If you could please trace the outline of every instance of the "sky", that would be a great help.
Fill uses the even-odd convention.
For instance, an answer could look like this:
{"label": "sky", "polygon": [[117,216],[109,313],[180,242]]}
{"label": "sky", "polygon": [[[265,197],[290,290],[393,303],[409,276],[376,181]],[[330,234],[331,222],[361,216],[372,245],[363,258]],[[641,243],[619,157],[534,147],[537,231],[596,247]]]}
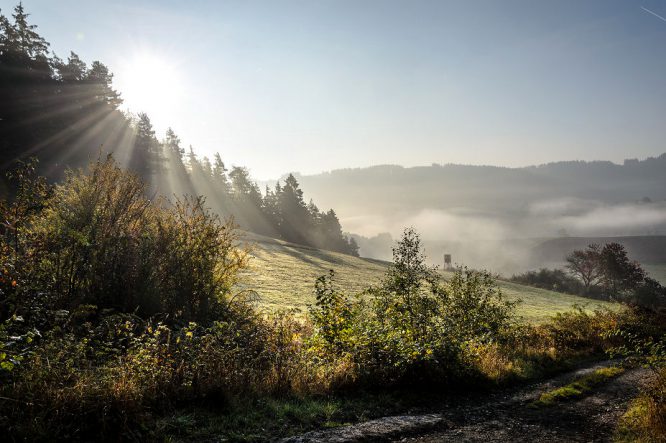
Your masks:
{"label": "sky", "polygon": [[[655,0],[543,1],[539,0],[381,1],[359,0],[180,1],[122,0],[24,0],[23,5],[55,53],[64,59],[73,50],[86,61],[100,60],[110,67],[128,110],[148,112],[160,137],[169,126],[201,156],[219,152],[226,164],[247,166],[256,179],[268,180],[292,171],[307,174],[341,168],[381,164],[420,165],[454,163],[520,166],[563,160],[621,160],[659,155],[666,150],[666,2]],[[0,0],[1,12],[8,14],[16,1]]]}

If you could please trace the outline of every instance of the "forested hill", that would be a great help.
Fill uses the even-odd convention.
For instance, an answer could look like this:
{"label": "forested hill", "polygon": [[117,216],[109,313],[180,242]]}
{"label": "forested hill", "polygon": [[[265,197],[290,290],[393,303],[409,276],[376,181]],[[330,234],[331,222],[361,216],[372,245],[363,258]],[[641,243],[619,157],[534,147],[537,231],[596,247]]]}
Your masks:
{"label": "forested hill", "polygon": [[564,262],[564,257],[573,250],[578,249],[583,249],[591,244],[603,244],[611,242],[615,242],[623,245],[626,249],[628,254],[632,259],[646,264],[657,263],[666,263],[666,236],[630,236],[626,237],[603,237],[599,238],[591,237],[568,237],[549,239],[537,242],[531,249],[531,253],[530,257],[533,262],[544,266],[550,264]]}
{"label": "forested hill", "polygon": [[361,255],[377,258],[389,258],[393,239],[398,235],[402,226],[414,226],[422,232],[429,252],[436,257],[452,252],[457,262],[509,272],[527,269],[554,255],[549,247],[534,255],[531,250],[534,245],[532,239],[577,237],[581,238],[641,236],[649,243],[650,236],[666,235],[666,153],[657,157],[640,160],[625,160],[622,165],[609,162],[563,162],[520,168],[460,165],[435,165],[411,168],[390,165],[340,170],[314,175],[295,175],[313,199],[336,208],[343,224],[358,237]]}
{"label": "forested hill", "polygon": [[312,201],[306,204],[298,181],[292,175],[262,194],[246,168],[236,166],[228,170],[219,153],[212,159],[197,156],[191,146],[187,152],[178,136],[170,128],[160,140],[147,114],[130,115],[121,111],[122,93],[113,88],[113,75],[103,63],[95,60],[89,65],[72,51],[65,61],[49,51],[50,44],[39,32],[20,3],[8,17],[0,10],[0,197],[10,196],[15,191],[13,183],[5,177],[19,164],[37,158],[36,171],[54,182],[60,180],[67,168],[85,167],[89,162],[112,154],[118,164],[133,171],[149,184],[151,195],[161,194],[165,196],[204,195],[209,206],[222,216],[233,216],[240,225],[247,230],[301,244],[356,255],[358,248],[353,240],[343,235],[340,223],[334,210],[321,211]]}
{"label": "forested hill", "polygon": [[605,161],[586,162],[580,161],[561,162],[529,167],[513,168],[446,164],[407,168],[393,165],[386,165],[364,168],[344,169],[313,175],[296,175],[299,180],[315,198],[329,205],[334,205],[342,213],[362,213],[370,211],[415,210],[426,208],[476,207],[499,208],[504,211],[521,210],[527,203],[566,196],[586,200],[599,200],[610,203],[642,200],[661,201],[666,199],[666,153],[658,157],[641,160],[625,160],[623,165]]}

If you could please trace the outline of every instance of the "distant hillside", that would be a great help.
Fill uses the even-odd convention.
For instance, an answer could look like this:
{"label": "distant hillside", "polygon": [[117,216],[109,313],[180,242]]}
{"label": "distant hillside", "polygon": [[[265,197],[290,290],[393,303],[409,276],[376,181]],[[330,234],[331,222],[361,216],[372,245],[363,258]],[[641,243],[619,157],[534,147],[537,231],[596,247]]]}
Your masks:
{"label": "distant hillside", "polygon": [[641,160],[627,160],[621,165],[603,161],[592,162],[570,161],[520,168],[459,165],[450,164],[408,168],[390,165],[338,170],[314,175],[296,175],[308,193],[328,206],[336,207],[343,216],[375,212],[415,210],[426,208],[436,208],[445,209],[459,207],[491,208],[509,212],[522,212],[530,202],[566,197],[587,200],[598,200],[608,203],[619,203],[637,201],[646,198],[652,201],[666,201],[666,153],[658,157]]}
{"label": "distant hillside", "polygon": [[666,236],[628,236],[626,237],[573,237],[548,239],[538,244],[531,249],[531,260],[535,263],[560,263],[564,261],[564,257],[574,249],[583,249],[588,245],[593,243],[602,244],[610,242],[616,242],[624,245],[630,258],[645,264],[658,263],[666,263]]}
{"label": "distant hillside", "polygon": [[[533,239],[593,237],[665,236],[666,229],[666,153],[655,158],[625,160],[623,164],[600,161],[594,162],[571,161],[519,168],[487,166],[441,165],[408,168],[390,165],[340,170],[314,175],[297,176],[306,191],[305,199],[313,198],[326,207],[335,207],[343,228],[348,232],[356,234],[362,256],[385,258],[390,256],[391,237],[397,238],[404,227],[413,225],[422,235],[426,246],[439,263],[443,253],[454,253],[454,261],[504,272],[533,267],[542,262],[549,262],[561,256],[569,240],[532,251],[540,242]],[[662,260],[656,247],[647,260]],[[646,240],[639,250],[648,254],[650,240]]]}
{"label": "distant hillside", "polygon": [[[565,263],[565,256],[575,249],[582,249],[593,243],[603,244],[613,242],[624,245],[631,259],[638,261],[647,268],[647,265],[659,265],[654,270],[659,278],[666,278],[666,274],[662,274],[661,266],[666,267],[666,236],[624,236],[620,237],[568,237],[546,238],[518,238],[499,240],[493,242],[469,240],[465,241],[443,241],[431,240],[426,243],[426,249],[432,264],[443,265],[443,254],[451,254],[454,263],[486,268],[505,275],[546,267],[562,267]],[[389,259],[394,242],[392,237],[386,233],[370,238],[355,236],[363,255],[385,259]]]}

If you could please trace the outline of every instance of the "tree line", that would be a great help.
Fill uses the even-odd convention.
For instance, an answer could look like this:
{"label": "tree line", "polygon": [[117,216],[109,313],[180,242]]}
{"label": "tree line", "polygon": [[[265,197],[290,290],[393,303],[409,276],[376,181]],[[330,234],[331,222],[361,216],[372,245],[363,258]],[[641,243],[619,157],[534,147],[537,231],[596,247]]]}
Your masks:
{"label": "tree line", "polygon": [[236,166],[228,170],[219,153],[211,159],[197,156],[191,146],[186,150],[173,129],[167,129],[164,139],[160,141],[147,114],[131,115],[120,110],[121,94],[112,87],[113,74],[102,62],[95,61],[88,65],[74,51],[64,60],[49,51],[50,44],[37,31],[36,25],[31,24],[23,5],[18,4],[9,18],[0,12],[0,162],[0,195],[16,195],[16,190],[4,176],[20,160],[39,158],[38,173],[53,181],[63,180],[66,169],[82,167],[107,153],[112,153],[117,162],[133,171],[148,184],[147,193],[167,195],[206,195],[208,205],[222,216],[233,216],[239,225],[246,230],[294,242],[358,256],[358,247],[354,240],[344,235],[335,210],[322,211],[311,201],[307,205],[297,179],[291,175],[272,189],[266,189],[263,195],[245,167]]}
{"label": "tree line", "polygon": [[600,299],[620,301],[637,305],[654,307],[666,305],[666,289],[657,281],[649,276],[638,262],[630,259],[623,245],[616,242],[611,242],[603,245],[597,244],[590,244],[584,249],[574,250],[565,257],[566,262],[565,269],[551,269],[543,268],[537,271],[531,271],[511,277],[513,281],[538,287]]}

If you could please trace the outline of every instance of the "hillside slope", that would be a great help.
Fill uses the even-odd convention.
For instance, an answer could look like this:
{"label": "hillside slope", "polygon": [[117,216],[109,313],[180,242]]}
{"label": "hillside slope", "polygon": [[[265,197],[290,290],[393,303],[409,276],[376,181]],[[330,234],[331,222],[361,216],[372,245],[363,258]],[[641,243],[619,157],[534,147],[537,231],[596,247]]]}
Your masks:
{"label": "hillside slope", "polygon": [[[260,305],[269,310],[296,308],[303,311],[314,301],[314,285],[316,278],[327,273],[331,268],[335,271],[337,284],[349,293],[359,292],[368,286],[379,282],[388,266],[387,262],[371,259],[354,257],[342,254],[289,243],[248,233],[245,239],[254,245],[249,270],[244,273],[242,288],[257,291]],[[529,321],[539,322],[558,312],[568,311],[574,304],[585,305],[590,309],[603,306],[615,308],[616,304],[591,300],[571,295],[500,281],[499,285],[506,296],[513,300],[522,299],[518,312]]]}

